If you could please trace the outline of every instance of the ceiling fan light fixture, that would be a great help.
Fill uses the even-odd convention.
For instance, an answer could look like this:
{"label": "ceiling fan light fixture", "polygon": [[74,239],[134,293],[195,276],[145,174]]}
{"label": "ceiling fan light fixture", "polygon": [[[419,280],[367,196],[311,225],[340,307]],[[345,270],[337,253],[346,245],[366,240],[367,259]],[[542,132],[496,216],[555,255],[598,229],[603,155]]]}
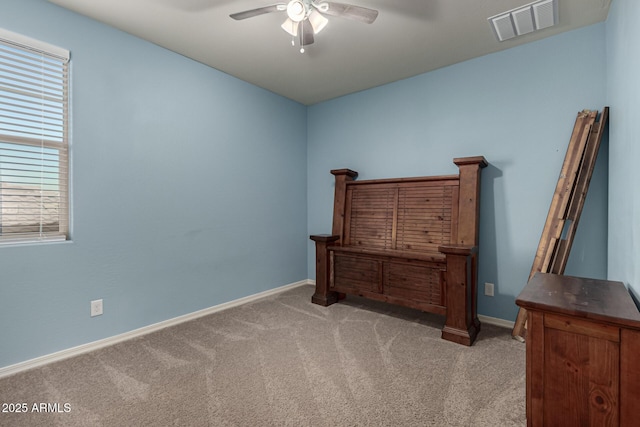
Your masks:
{"label": "ceiling fan light fixture", "polygon": [[288,3],[287,8],[287,14],[290,20],[295,22],[299,22],[305,19],[306,15],[306,8],[303,2],[299,0],[293,0]]}
{"label": "ceiling fan light fixture", "polygon": [[291,35],[295,37],[298,33],[298,28],[299,22],[293,22],[290,18],[286,18],[288,19],[281,25],[281,28]]}
{"label": "ceiling fan light fixture", "polygon": [[315,10],[313,10],[309,16],[309,22],[310,22],[314,32],[314,34],[317,34],[325,28],[328,22],[328,19],[322,15],[322,14]]}
{"label": "ceiling fan light fixture", "polygon": [[[323,14],[336,16],[371,24],[377,17],[379,11],[349,4],[335,3],[324,0],[290,0],[286,3],[280,3],[231,14],[231,19],[242,20],[265,14],[276,12],[286,12],[287,16],[286,21],[280,25],[283,30],[293,37],[291,44],[295,46],[296,38],[299,37],[301,52],[304,52],[304,46],[314,44],[314,35],[321,32],[327,25],[329,20]],[[541,1],[558,1],[556,0],[537,0]]]}

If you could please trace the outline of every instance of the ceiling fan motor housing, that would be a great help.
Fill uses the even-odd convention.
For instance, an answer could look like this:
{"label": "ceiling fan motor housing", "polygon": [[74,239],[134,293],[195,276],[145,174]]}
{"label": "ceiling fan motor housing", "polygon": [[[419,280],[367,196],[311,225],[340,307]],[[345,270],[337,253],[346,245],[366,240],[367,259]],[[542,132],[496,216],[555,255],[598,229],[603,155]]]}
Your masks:
{"label": "ceiling fan motor housing", "polygon": [[302,22],[305,18],[307,13],[307,9],[303,1],[299,0],[293,0],[288,3],[287,8],[287,14],[290,19],[295,22]]}

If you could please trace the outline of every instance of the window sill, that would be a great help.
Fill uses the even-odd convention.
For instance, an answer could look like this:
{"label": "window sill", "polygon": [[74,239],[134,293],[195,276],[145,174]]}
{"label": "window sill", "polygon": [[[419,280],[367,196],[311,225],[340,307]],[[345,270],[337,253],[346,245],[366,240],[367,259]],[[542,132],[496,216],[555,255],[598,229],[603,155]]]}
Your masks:
{"label": "window sill", "polygon": [[0,247],[30,246],[39,245],[61,244],[68,243],[72,243],[72,241],[64,236],[50,236],[52,237],[40,238],[14,238],[0,239]]}

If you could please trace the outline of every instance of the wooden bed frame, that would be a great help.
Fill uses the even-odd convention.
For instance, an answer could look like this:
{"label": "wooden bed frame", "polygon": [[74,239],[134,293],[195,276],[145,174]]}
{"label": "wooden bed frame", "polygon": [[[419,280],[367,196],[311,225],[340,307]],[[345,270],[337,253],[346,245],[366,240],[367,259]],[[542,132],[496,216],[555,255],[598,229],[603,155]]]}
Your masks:
{"label": "wooden bed frame", "polygon": [[477,270],[479,215],[480,171],[488,165],[483,156],[453,159],[459,169],[459,175],[355,181],[358,173],[349,169],[332,170],[335,180],[335,194],[332,235],[310,235],[316,246],[316,289],[311,302],[325,306],[331,305],[347,294],[356,295],[447,316],[441,338],[465,345],[472,345],[480,329],[476,311],[477,299]]}

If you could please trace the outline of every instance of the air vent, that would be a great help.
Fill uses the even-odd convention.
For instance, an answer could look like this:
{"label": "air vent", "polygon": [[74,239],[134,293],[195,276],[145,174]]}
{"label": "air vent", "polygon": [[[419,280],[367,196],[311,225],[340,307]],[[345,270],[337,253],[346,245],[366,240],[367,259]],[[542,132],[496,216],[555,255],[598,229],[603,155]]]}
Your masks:
{"label": "air vent", "polygon": [[512,12],[513,20],[517,35],[523,35],[534,31],[534,27],[532,10],[530,6]]}
{"label": "air vent", "polygon": [[494,33],[499,41],[503,41],[539,30],[553,26],[558,22],[558,11],[557,0],[540,0],[488,18],[492,26]]}
{"label": "air vent", "polygon": [[536,24],[536,29],[539,30],[553,26],[557,23],[556,19],[557,15],[557,0],[545,0],[532,5]]}
{"label": "air vent", "polygon": [[511,14],[507,14],[496,17],[492,20],[497,37],[501,41],[515,37],[516,35],[511,18]]}

